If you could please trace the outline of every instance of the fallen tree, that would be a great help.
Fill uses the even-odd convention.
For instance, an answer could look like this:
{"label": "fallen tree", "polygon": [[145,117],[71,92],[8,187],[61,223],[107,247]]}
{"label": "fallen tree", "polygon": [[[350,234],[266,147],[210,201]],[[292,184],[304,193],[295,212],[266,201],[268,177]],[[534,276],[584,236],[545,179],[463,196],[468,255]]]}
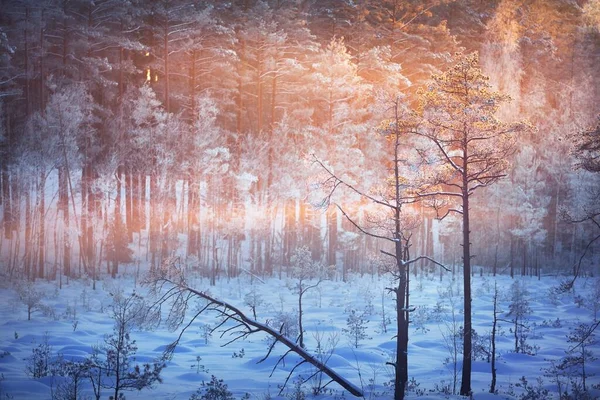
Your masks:
{"label": "fallen tree", "polygon": [[[209,311],[217,312],[223,319],[213,328],[214,332],[222,327],[221,337],[229,333],[233,338],[221,346],[225,346],[255,333],[264,332],[274,339],[270,345],[266,355],[256,363],[261,363],[270,356],[276,344],[280,343],[288,348],[287,352],[282,355],[273,368],[271,375],[288,354],[295,353],[302,358],[290,371],[281,389],[282,392],[293,373],[300,365],[308,363],[313,365],[316,369],[331,378],[330,382],[335,382],[351,394],[357,397],[363,397],[362,390],[338,374],[294,341],[282,334],[283,326],[278,331],[245,315],[240,309],[224,301],[215,298],[209,293],[191,288],[186,282],[184,273],[178,257],[165,262],[162,266],[151,271],[144,281],[144,285],[149,287],[152,300],[147,310],[147,321],[156,325],[164,322],[173,330],[181,329],[176,340],[165,348],[165,358],[170,359],[185,332],[202,313]],[[201,298],[207,303],[194,313],[193,317],[184,325],[190,301],[194,298]],[[224,327],[228,323],[234,326]]]}

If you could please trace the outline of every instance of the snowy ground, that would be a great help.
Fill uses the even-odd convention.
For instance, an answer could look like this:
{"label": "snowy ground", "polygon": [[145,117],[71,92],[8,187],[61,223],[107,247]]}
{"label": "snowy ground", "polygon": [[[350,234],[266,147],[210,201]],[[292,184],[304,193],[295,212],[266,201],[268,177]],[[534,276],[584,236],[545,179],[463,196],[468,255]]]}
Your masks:
{"label": "snowy ground", "polygon": [[[47,311],[34,311],[29,322],[25,305],[19,300],[13,284],[5,282],[0,290],[0,389],[1,399],[51,399],[52,376],[33,380],[25,374],[27,360],[46,334],[54,354],[62,353],[65,359],[80,359],[89,355],[93,345],[102,344],[113,323],[107,312],[111,303],[110,292],[145,293],[132,277],[123,277],[118,280],[105,279],[94,292],[89,281],[73,281],[59,289],[56,283],[40,282],[36,284],[47,294],[43,302]],[[349,282],[327,281],[306,294],[304,323],[307,348],[315,353],[319,336],[326,351],[333,338],[336,343],[328,365],[365,391],[365,398],[390,398],[392,393],[388,383],[393,378],[391,367],[385,364],[392,359],[395,346],[394,305],[390,295],[381,296],[390,279],[353,276]],[[552,392],[547,398],[556,398],[556,386],[542,370],[550,366],[550,360],[561,358],[572,345],[566,341],[569,328],[580,322],[591,323],[600,306],[600,283],[596,277],[578,280],[574,293],[552,296],[549,289],[560,281],[553,277],[533,278],[520,278],[528,288],[531,313],[526,322],[531,328],[526,342],[535,348],[535,355],[512,353],[514,343],[509,323],[501,322],[502,335],[498,339],[498,395],[488,394],[491,377],[489,363],[484,360],[473,361],[472,385],[475,399],[519,399],[523,391],[518,382],[523,375],[533,387],[538,385],[536,378],[541,377],[543,386]],[[186,399],[213,375],[224,380],[237,399],[248,393],[253,400],[278,396],[280,386],[298,358],[291,356],[271,375],[272,368],[285,349],[281,346],[264,362],[257,365],[256,361],[263,357],[268,346],[266,338],[260,334],[221,348],[228,338],[221,339],[217,331],[205,341],[205,325],[215,325],[214,314],[205,314],[187,331],[168,366],[162,373],[164,382],[148,390],[124,393],[127,399]],[[416,306],[410,331],[409,372],[412,382],[408,398],[432,399],[459,398],[439,392],[445,386],[452,390],[454,365],[448,345],[452,328],[462,325],[461,285],[447,276],[440,282],[437,276],[413,278],[411,303]],[[278,314],[293,313],[298,300],[282,280],[272,279],[262,282],[244,275],[231,281],[221,280],[209,290],[215,297],[231,302],[251,314],[244,302],[245,295],[253,290],[263,302],[257,310],[258,321],[274,320]],[[473,280],[473,326],[479,335],[490,334],[492,315],[494,278],[475,276]],[[132,334],[139,347],[136,360],[143,362],[159,356],[166,345],[174,340],[175,334],[163,327],[150,332],[135,330]],[[353,309],[367,320],[366,337],[354,348],[345,332],[347,318]],[[503,276],[496,278],[500,290],[502,318],[508,319],[512,279]],[[600,362],[589,361],[587,386],[600,384]],[[320,398],[341,398],[343,391],[333,382],[327,387],[332,391]],[[194,277],[189,284],[201,290],[208,289],[208,281]],[[291,380],[283,394],[291,398],[295,383]],[[391,321],[383,332],[382,309]],[[596,344],[589,348],[600,358],[600,345]],[[92,391],[86,382],[85,393],[91,399]],[[460,364],[458,367],[457,391],[460,386]],[[308,395],[311,384],[302,387]],[[312,373],[307,367],[300,374]],[[346,392],[343,398],[353,398]]]}

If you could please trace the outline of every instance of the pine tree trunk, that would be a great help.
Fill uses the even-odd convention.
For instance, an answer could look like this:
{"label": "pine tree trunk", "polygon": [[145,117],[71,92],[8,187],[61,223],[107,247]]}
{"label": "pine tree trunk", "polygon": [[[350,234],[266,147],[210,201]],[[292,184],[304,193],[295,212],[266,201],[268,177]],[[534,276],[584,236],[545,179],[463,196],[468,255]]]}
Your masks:
{"label": "pine tree trunk", "polygon": [[159,220],[158,207],[159,203],[158,198],[158,179],[157,174],[155,171],[150,178],[150,214],[149,239],[149,245],[151,256],[151,270],[157,267],[156,259],[158,248],[158,228]]}
{"label": "pine tree trunk", "polygon": [[470,222],[469,194],[468,177],[468,154],[466,148],[466,144],[463,147],[462,201],[463,231],[463,260],[464,312],[464,324],[463,355],[462,374],[460,394],[468,397],[471,393],[472,344],[472,318],[471,283]]}
{"label": "pine tree trunk", "polygon": [[38,189],[39,209],[38,211],[39,215],[38,247],[38,249],[37,277],[43,280],[44,276],[45,252],[45,179],[46,181],[45,171],[43,170],[40,172]]}
{"label": "pine tree trunk", "polygon": [[132,182],[134,179],[134,175],[132,168],[127,168],[124,175],[125,187],[125,210],[128,242],[133,242],[133,233],[135,230],[132,213],[133,211],[133,186]]}
{"label": "pine tree trunk", "polygon": [[[328,242],[327,253],[327,260],[326,258],[327,265],[336,265],[337,236],[337,209],[334,207],[330,207],[327,211],[326,215],[327,217],[327,227],[328,237],[327,244]],[[344,282],[345,280],[345,271],[342,272]]]}
{"label": "pine tree trunk", "polygon": [[138,180],[139,192],[138,196],[139,200],[137,207],[137,213],[139,221],[139,229],[147,229],[146,209],[147,203],[146,195],[147,183],[147,177],[145,173],[136,173],[135,178]]}
{"label": "pine tree trunk", "polygon": [[3,157],[0,167],[1,172],[2,192],[0,196],[2,199],[1,203],[3,204],[3,219],[4,237],[8,240],[12,239],[12,210],[11,197],[10,188],[11,190],[10,179],[8,169],[8,161]]}
{"label": "pine tree trunk", "polygon": [[64,229],[63,238],[63,269],[65,276],[72,277],[71,268],[71,250],[69,230],[70,225],[69,210],[69,196],[66,166],[59,168],[59,195],[60,209],[62,213]]}
{"label": "pine tree trunk", "polygon": [[32,218],[30,185],[28,183],[25,188],[25,228],[24,239],[25,239],[24,246],[24,271],[25,275],[28,279],[32,279],[34,275],[31,270],[32,254],[33,251],[32,246]]}

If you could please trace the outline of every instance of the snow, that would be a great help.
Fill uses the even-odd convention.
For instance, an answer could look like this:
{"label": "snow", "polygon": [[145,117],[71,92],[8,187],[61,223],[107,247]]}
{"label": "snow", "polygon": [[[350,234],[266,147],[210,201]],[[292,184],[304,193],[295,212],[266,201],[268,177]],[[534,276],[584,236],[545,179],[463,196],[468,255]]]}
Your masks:
{"label": "snow", "polygon": [[[105,335],[111,332],[113,322],[107,314],[115,287],[144,296],[145,288],[134,285],[138,281],[131,276],[121,276],[117,285],[108,279],[93,292],[90,281],[73,280],[60,289],[55,282],[36,281],[36,288],[47,293],[42,303],[54,312],[33,311],[31,321],[27,321],[27,308],[20,302],[12,284],[4,282],[0,294],[0,392],[16,399],[51,399],[51,386],[57,384],[59,377],[29,378],[24,370],[32,349],[47,339],[54,355],[62,354],[65,359],[81,360],[91,355],[92,347],[103,343]],[[368,399],[387,399],[393,396],[388,382],[393,378],[392,367],[385,362],[392,361],[395,349],[394,321],[387,326],[387,333],[382,331],[381,310],[381,291],[390,284],[388,277],[351,276],[348,282],[324,281],[319,289],[307,292],[304,301],[305,342],[309,351],[316,355],[317,337],[321,338],[327,364],[351,383],[363,389]],[[150,389],[124,393],[127,399],[165,398],[186,399],[213,375],[225,382],[238,399],[248,392],[251,399],[275,398],[289,371],[302,359],[292,353],[275,368],[280,356],[288,349],[278,345],[269,358],[257,365],[264,356],[269,343],[265,335],[257,334],[222,348],[232,337],[215,332],[206,344],[201,330],[205,324],[216,325],[215,315],[206,312],[186,331],[162,375],[164,383]],[[492,368],[486,360],[473,360],[472,383],[475,400],[518,399],[523,390],[517,386],[522,375],[533,385],[540,376],[546,389],[556,390],[550,377],[544,376],[543,369],[548,368],[550,359],[558,360],[571,345],[565,337],[577,322],[593,322],[592,295],[600,281],[596,278],[579,279],[574,293],[587,300],[580,308],[575,302],[573,293],[552,297],[549,290],[560,281],[548,276],[541,279],[527,277],[521,278],[530,292],[530,305],[533,311],[527,321],[532,327],[528,343],[539,348],[536,355],[512,353],[514,344],[509,322],[500,322],[503,334],[497,338],[498,394],[488,394]],[[409,378],[418,385],[408,393],[407,399],[458,399],[462,397],[433,392],[434,388],[453,384],[453,363],[445,339],[452,316],[435,316],[432,310],[440,300],[448,310],[449,304],[439,296],[451,286],[457,294],[460,284],[447,275],[440,281],[437,275],[412,277],[411,303],[423,310],[419,323],[411,325],[409,348]],[[232,280],[222,279],[209,289],[217,297],[251,314],[243,296],[254,288],[265,302],[257,311],[258,321],[264,322],[279,312],[290,312],[296,307],[297,299],[284,283],[274,278],[266,278],[263,283],[244,274]],[[501,276],[496,278],[474,276],[473,281],[473,322],[478,335],[490,332],[494,279],[499,283],[501,310],[508,310],[511,277]],[[177,336],[178,332],[160,327],[152,331],[134,330],[132,336],[139,348],[136,357],[136,362],[152,362]],[[367,337],[355,349],[343,332],[348,313],[353,309],[363,313],[368,321]],[[600,363],[592,361],[588,365],[588,387],[600,383]],[[326,387],[333,392],[318,397],[324,399],[339,398],[343,391],[335,382]],[[384,305],[386,316],[394,318],[394,300],[386,294]],[[200,290],[209,288],[207,280],[195,276],[192,286]],[[307,377],[314,372],[314,367],[306,364],[295,371]],[[461,354],[457,367],[457,390],[460,386]],[[91,386],[86,381],[83,386],[85,395],[92,396]],[[600,356],[600,345],[596,344],[589,349]],[[457,295],[453,303],[462,308],[461,296]],[[331,355],[328,343],[331,338],[336,343]],[[463,319],[459,309],[455,314],[460,326]],[[288,384],[288,391],[293,390],[293,377]],[[303,388],[310,394],[310,381]],[[81,301],[84,290],[88,301]],[[561,326],[551,324],[558,318]],[[600,391],[591,392],[600,397]]]}

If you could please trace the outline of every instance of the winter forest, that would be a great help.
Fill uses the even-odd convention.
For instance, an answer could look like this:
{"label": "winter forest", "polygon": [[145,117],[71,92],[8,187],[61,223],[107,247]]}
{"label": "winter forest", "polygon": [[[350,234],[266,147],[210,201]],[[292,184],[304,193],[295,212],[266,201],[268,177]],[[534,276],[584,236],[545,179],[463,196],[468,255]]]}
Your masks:
{"label": "winter forest", "polygon": [[115,399],[156,397],[177,399],[364,398],[589,399],[600,398],[599,328],[600,293],[600,0],[0,0],[0,331],[0,398]]}

